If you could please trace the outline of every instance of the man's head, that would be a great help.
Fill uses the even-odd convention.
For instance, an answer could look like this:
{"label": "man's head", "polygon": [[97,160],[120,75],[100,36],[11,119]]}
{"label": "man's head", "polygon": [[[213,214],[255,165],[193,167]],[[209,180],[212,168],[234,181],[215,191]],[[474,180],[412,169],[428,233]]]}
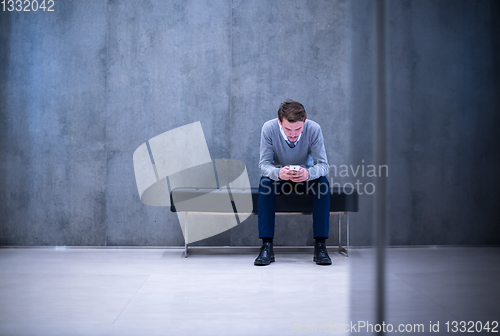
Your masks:
{"label": "man's head", "polygon": [[289,141],[294,142],[297,140],[303,129],[303,126],[307,118],[307,114],[302,104],[298,102],[290,100],[287,100],[280,105],[278,112],[278,116],[281,127],[282,126],[283,130]]}

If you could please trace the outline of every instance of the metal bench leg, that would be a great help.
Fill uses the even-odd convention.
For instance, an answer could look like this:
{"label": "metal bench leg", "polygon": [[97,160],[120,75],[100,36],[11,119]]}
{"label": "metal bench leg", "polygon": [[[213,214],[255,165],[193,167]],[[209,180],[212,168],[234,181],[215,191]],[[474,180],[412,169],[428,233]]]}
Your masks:
{"label": "metal bench leg", "polygon": [[347,235],[347,240],[346,244],[347,246],[346,253],[346,257],[350,256],[348,255],[349,251],[349,212],[346,213],[347,219],[346,227]]}
{"label": "metal bench leg", "polygon": [[188,254],[188,213],[186,213],[185,220],[185,258],[187,258]]}
{"label": "metal bench leg", "polygon": [[338,238],[339,240],[338,245],[339,253],[340,253],[342,248],[341,239],[341,216],[339,213],[338,218],[338,233],[339,231]]}

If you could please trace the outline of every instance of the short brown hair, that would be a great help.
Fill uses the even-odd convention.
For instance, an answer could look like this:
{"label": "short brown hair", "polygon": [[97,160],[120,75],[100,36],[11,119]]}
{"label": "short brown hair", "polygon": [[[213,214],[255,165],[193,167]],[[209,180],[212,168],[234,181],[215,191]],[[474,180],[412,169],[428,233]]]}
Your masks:
{"label": "short brown hair", "polygon": [[287,119],[291,123],[299,121],[305,121],[307,117],[307,114],[303,105],[296,101],[291,100],[287,100],[281,104],[278,111],[278,117],[281,123],[283,122],[283,118]]}

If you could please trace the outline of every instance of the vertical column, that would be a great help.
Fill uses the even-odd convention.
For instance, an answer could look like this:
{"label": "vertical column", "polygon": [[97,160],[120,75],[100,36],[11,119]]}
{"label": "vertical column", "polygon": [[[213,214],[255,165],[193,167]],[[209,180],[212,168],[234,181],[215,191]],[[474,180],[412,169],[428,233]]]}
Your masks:
{"label": "vertical column", "polygon": [[[375,132],[375,157],[376,167],[386,163],[386,89],[385,66],[385,0],[377,0],[376,5],[375,32],[376,30],[376,65],[375,96],[375,123],[376,127]],[[385,310],[385,238],[386,232],[385,199],[386,189],[384,176],[376,176],[376,184],[374,222],[376,227],[376,308],[376,323],[382,324],[384,320]],[[384,335],[382,329],[377,335]]]}

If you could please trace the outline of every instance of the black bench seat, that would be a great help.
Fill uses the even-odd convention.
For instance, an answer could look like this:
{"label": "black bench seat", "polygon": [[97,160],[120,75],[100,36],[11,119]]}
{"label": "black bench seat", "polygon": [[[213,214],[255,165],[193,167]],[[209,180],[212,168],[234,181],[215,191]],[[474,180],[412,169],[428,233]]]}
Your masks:
{"label": "black bench seat", "polygon": [[[171,191],[171,204],[170,208],[172,212],[202,212],[227,214],[236,212],[258,214],[258,188],[251,188],[247,189],[237,188],[232,188],[228,189],[183,187],[184,188],[176,188]],[[341,218],[339,215],[339,244],[338,248],[339,252],[344,252],[348,257],[349,237],[349,212],[358,212],[358,194],[357,189],[332,187],[330,194],[330,214],[346,215],[347,246],[344,249],[341,244]],[[276,197],[276,214],[290,214],[294,213],[307,214],[312,214],[313,203],[312,202],[312,195],[293,193],[281,194]],[[204,197],[201,202],[191,201],[201,196],[205,196],[210,193],[210,197]],[[230,196],[232,207],[227,205],[228,191]],[[185,248],[185,255],[187,258],[187,242]],[[240,204],[247,204],[242,208]],[[251,196],[251,204],[248,203]]]}

